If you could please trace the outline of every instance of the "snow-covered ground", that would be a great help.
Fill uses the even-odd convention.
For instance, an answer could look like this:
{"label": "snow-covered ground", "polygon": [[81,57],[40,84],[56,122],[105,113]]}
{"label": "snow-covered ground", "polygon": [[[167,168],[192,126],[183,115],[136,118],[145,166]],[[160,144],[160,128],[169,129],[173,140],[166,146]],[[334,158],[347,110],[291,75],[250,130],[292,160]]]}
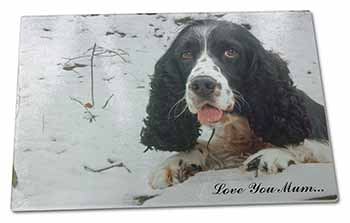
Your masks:
{"label": "snow-covered ground", "polygon": [[[227,20],[251,25],[251,32],[263,42],[265,47],[279,52],[289,63],[292,77],[298,86],[320,103],[324,105],[319,67],[311,17],[310,13],[276,13],[185,14],[115,15],[27,17],[22,18],[20,41],[17,112],[16,119],[15,157],[14,165],[18,176],[18,186],[13,190],[12,207],[15,211],[30,210],[167,206],[254,203],[285,202],[299,202],[312,198],[323,197],[337,194],[333,164],[320,164],[296,165],[279,175],[254,178],[253,174],[241,174],[238,169],[212,171],[198,174],[182,184],[160,191],[153,190],[147,185],[148,175],[152,168],[172,153],[166,152],[143,152],[145,148],[138,141],[148,97],[150,76],[157,60],[165,51],[181,27],[179,23],[189,16],[195,18],[211,18]],[[246,186],[252,182],[261,182],[267,185],[281,185],[287,181],[292,181],[296,184],[311,185],[324,189],[321,193],[285,193],[252,195],[248,193],[222,196],[212,195],[215,183],[224,182],[230,186]],[[84,103],[90,102],[90,59],[91,49],[96,42],[98,52],[107,49],[117,52],[120,56],[109,53],[94,58],[94,89],[95,106],[89,111],[97,116],[91,123],[86,119],[89,115],[77,101],[72,101],[70,96]],[[84,166],[99,169],[110,165],[109,161],[122,162],[130,169],[130,173],[124,168],[114,168],[98,173],[85,170]],[[64,65],[66,59],[82,55],[87,55]],[[114,95],[105,108],[101,108],[112,94]],[[147,200],[152,194],[157,196]]]}

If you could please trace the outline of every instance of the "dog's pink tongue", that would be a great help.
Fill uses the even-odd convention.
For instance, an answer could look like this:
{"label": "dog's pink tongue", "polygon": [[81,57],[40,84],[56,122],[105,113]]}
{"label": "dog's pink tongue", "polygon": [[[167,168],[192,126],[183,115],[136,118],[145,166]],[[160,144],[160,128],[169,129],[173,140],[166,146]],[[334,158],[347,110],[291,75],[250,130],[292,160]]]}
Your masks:
{"label": "dog's pink tongue", "polygon": [[223,111],[217,108],[210,106],[206,105],[198,111],[197,117],[200,123],[204,124],[208,124],[217,122],[221,119],[223,115]]}

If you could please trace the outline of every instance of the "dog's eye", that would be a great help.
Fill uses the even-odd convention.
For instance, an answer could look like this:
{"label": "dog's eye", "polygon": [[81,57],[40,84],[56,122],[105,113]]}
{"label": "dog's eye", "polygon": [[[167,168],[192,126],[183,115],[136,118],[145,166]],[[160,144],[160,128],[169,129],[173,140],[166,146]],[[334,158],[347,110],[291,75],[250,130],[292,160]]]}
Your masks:
{"label": "dog's eye", "polygon": [[192,54],[190,51],[185,51],[187,52],[183,52],[181,55],[181,59],[186,60],[188,60],[193,59],[193,55]]}
{"label": "dog's eye", "polygon": [[239,53],[233,49],[227,49],[229,50],[225,50],[224,55],[225,57],[231,59],[235,58],[239,56]]}

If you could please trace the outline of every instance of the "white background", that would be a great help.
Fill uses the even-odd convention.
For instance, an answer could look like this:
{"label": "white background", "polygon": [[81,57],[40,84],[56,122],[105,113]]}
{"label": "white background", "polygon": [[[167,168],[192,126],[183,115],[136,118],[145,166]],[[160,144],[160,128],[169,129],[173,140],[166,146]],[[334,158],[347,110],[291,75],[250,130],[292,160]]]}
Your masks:
{"label": "white background", "polygon": [[[205,221],[209,222],[225,220],[233,222],[257,222],[266,221],[270,222],[279,221],[284,223],[301,221],[328,222],[348,218],[346,211],[350,210],[349,190],[350,186],[348,168],[349,159],[348,136],[349,115],[350,109],[348,101],[350,85],[349,70],[349,45],[350,37],[349,32],[350,10],[345,1],[328,1],[324,4],[320,1],[263,1],[235,1],[231,0],[199,1],[180,0],[172,1],[138,1],[134,0],[120,1],[75,1],[71,0],[41,1],[19,1],[11,0],[2,3],[0,17],[1,39],[0,43],[1,85],[0,89],[1,135],[0,175],[1,179],[0,192],[0,210],[2,222],[60,222],[64,221],[71,222],[76,221],[87,222],[106,221],[104,222],[147,221],[158,222]],[[145,12],[183,12],[206,11],[250,11],[273,10],[303,10],[305,9],[311,10],[314,16],[327,104],[340,194],[340,200],[339,204],[307,205],[288,205],[254,206],[197,208],[158,209],[66,212],[57,212],[14,214],[10,211],[10,193],[14,126],[18,44],[20,15],[80,14],[93,13],[122,13]]]}

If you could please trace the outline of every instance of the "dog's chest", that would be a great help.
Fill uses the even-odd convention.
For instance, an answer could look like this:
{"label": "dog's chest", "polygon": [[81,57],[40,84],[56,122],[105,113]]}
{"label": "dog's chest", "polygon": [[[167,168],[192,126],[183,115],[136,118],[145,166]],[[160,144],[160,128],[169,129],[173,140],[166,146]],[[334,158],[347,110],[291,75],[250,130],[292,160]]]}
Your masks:
{"label": "dog's chest", "polygon": [[261,138],[256,137],[254,133],[250,127],[247,119],[243,117],[235,115],[230,114],[226,114],[222,121],[217,125],[215,129],[215,133],[212,140],[208,146],[208,153],[207,165],[211,167],[216,169],[237,167],[250,155],[263,148],[271,147],[272,145],[268,143],[263,142]]}

